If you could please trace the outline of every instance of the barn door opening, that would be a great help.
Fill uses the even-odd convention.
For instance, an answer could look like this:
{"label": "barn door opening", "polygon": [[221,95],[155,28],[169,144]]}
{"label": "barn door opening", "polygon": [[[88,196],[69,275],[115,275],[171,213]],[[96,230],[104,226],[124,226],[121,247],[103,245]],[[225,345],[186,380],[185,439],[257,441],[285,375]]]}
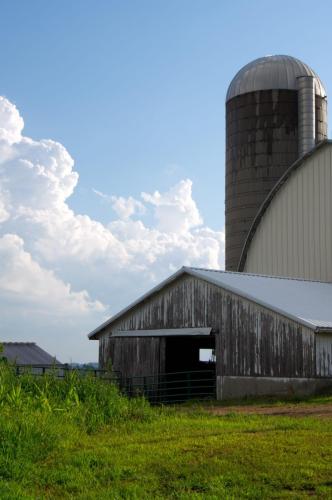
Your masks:
{"label": "barn door opening", "polygon": [[114,361],[114,365],[121,373],[121,389],[129,395],[143,395],[154,403],[179,403],[191,399],[210,399],[216,397],[216,384],[214,355],[215,343],[215,336],[211,334],[212,328],[185,328],[181,329],[138,330],[115,332],[112,336],[113,341],[123,348],[120,352],[118,365]]}
{"label": "barn door opening", "polygon": [[215,345],[215,338],[213,334],[208,336],[183,336],[169,337],[165,338],[165,375],[161,377],[163,390],[163,397],[166,397],[168,402],[176,402],[183,401],[187,399],[199,399],[212,398],[216,397],[215,392],[215,359],[214,355]]}
{"label": "barn door opening", "polygon": [[165,356],[165,373],[179,372],[198,371],[215,370],[215,358],[214,354],[215,346],[215,338],[213,334],[209,336],[186,336],[166,337]]}

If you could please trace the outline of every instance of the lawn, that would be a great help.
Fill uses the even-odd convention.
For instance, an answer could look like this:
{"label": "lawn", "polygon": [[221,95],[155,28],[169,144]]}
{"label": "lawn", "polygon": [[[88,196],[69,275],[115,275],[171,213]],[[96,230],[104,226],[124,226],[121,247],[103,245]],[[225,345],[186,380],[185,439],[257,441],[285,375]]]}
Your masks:
{"label": "lawn", "polygon": [[48,458],[23,487],[23,491],[31,491],[32,497],[48,495],[52,498],[185,498],[261,498],[304,497],[314,494],[328,498],[332,498],[332,422],[307,419],[232,416],[219,418],[199,415],[173,415],[145,424],[118,427],[112,430],[105,429],[97,434],[69,444],[60,452]]}
{"label": "lawn", "polygon": [[[72,401],[66,410],[58,396],[56,408],[50,397],[48,410],[32,406],[33,395],[31,379],[21,383],[21,390],[29,394],[29,405],[21,403],[21,412],[13,412],[13,402],[2,404],[0,416],[0,499],[30,499],[43,498],[113,499],[130,498],[135,499],[180,498],[206,499],[235,498],[332,498],[332,418],[322,418],[238,414],[233,411],[219,415],[210,414],[210,404],[203,407],[193,405],[174,408],[149,408],[144,401],[137,400],[129,402],[112,390],[108,395],[104,383],[97,396],[92,396],[96,381],[76,382],[76,396],[71,395]],[[98,420],[92,416],[97,407],[90,403],[91,397],[98,404],[104,417]],[[112,412],[100,403],[105,396],[113,398]],[[73,387],[72,380],[60,391],[63,399]],[[331,404],[332,397],[316,399],[321,404]],[[59,381],[52,381],[48,386],[53,392]],[[272,404],[283,406],[281,401]],[[315,400],[311,399],[310,404],[314,406]]]}

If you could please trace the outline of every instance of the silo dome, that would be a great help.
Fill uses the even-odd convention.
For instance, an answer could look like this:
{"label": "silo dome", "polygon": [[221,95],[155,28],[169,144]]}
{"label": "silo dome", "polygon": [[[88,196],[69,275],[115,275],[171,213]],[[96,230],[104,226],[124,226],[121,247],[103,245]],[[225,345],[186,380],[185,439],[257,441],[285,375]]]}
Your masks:
{"label": "silo dome", "polygon": [[226,99],[226,174],[225,218],[226,238],[226,270],[238,270],[242,251],[248,234],[262,203],[285,172],[297,159],[311,150],[320,142],[327,138],[327,102],[325,89],[321,81],[314,71],[306,64],[293,57],[282,55],[274,55],[256,59],[245,66],[235,75],[229,86]]}
{"label": "silo dome", "polygon": [[312,69],[308,65],[293,57],[285,55],[272,55],[259,58],[244,66],[235,76],[230,84],[227,92],[226,101],[230,100],[236,96],[250,92],[273,89],[298,90],[297,78],[304,76],[314,77],[315,87],[315,94],[321,97],[326,97],[326,93],[323,85],[320,79]]}

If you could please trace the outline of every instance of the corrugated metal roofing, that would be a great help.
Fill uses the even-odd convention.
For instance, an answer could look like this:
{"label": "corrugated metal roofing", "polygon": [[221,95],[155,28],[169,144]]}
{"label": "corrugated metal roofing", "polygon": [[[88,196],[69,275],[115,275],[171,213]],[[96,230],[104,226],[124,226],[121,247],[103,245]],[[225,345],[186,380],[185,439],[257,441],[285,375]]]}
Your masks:
{"label": "corrugated metal roofing", "polygon": [[34,343],[30,342],[2,342],[4,350],[0,355],[6,357],[8,361],[17,363],[16,364],[33,366],[31,365],[51,365],[55,363],[60,364],[56,359],[38,346]]}
{"label": "corrugated metal roofing", "polygon": [[312,329],[332,329],[332,283],[328,283],[280,277],[276,277],[206,269],[183,267],[178,271],[101,325],[94,330],[88,335],[90,339],[96,339],[98,334],[109,325],[155,293],[161,291],[164,287],[184,274],[188,274],[202,279],[272,310],[292,319]]}
{"label": "corrugated metal roofing", "polygon": [[261,305],[293,319],[312,328],[332,328],[332,283],[326,283],[322,282],[279,277],[275,277],[242,273],[189,268],[192,274]]}
{"label": "corrugated metal roofing", "polygon": [[262,90],[283,89],[297,90],[297,78],[301,76],[310,76],[315,78],[315,93],[322,97],[326,97],[326,92],[320,79],[317,75],[308,65],[293,57],[285,55],[272,55],[259,58],[245,65],[235,76],[230,84],[227,92],[226,101],[227,101],[238,95],[250,92]]}
{"label": "corrugated metal roofing", "polygon": [[313,149],[303,156],[295,161],[286,171],[277,182],[267,196],[261,205],[254,219],[246,238],[242,251],[238,267],[238,271],[242,272],[245,267],[247,256],[251,243],[263,217],[274,198],[287,182],[293,173],[306,165],[307,160],[311,160],[316,153],[326,147],[331,148],[332,146],[332,140],[327,139],[316,145]]}

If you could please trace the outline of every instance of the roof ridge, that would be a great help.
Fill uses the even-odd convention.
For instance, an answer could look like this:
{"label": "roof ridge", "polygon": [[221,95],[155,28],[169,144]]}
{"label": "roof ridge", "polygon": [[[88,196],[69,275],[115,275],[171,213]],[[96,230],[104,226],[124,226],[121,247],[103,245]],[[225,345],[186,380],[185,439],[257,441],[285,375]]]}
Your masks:
{"label": "roof ridge", "polygon": [[0,343],[3,345],[10,345],[38,345],[34,342],[28,342],[12,341],[1,341]]}
{"label": "roof ridge", "polygon": [[234,274],[244,276],[248,276],[265,278],[272,279],[278,279],[303,282],[319,283],[328,284],[332,284],[332,282],[328,282],[319,280],[312,280],[300,278],[283,276],[274,276],[265,274],[249,273],[242,272],[238,271],[230,271],[219,269],[203,268],[188,266],[183,266],[183,269],[190,269],[198,271],[206,271],[219,273],[226,274]]}

